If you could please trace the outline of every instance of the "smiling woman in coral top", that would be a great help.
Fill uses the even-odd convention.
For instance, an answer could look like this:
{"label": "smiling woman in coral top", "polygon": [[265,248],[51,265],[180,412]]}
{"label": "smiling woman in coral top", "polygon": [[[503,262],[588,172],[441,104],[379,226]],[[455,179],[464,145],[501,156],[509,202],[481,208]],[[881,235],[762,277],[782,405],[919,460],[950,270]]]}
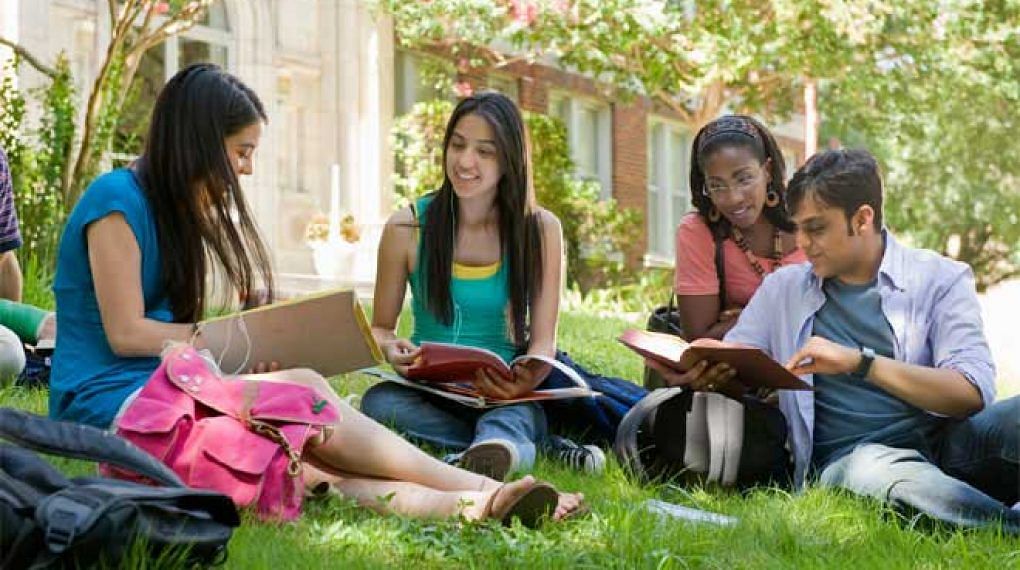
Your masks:
{"label": "smiling woman in coral top", "polygon": [[[690,340],[705,337],[720,339],[735,323],[739,314],[767,275],[780,266],[805,262],[806,258],[795,242],[793,224],[786,209],[785,166],[783,156],[773,135],[758,121],[748,116],[727,115],[710,122],[699,131],[692,144],[690,182],[691,199],[697,211],[686,215],[678,226],[676,236],[676,267],[674,287],[686,337]],[[721,292],[716,263],[716,240],[721,241],[724,279]]]}

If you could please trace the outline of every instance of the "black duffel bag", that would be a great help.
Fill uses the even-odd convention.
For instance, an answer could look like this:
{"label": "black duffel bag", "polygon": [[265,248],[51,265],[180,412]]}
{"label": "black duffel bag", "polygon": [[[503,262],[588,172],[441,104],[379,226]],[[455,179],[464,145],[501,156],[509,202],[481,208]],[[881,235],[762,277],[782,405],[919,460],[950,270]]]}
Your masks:
{"label": "black duffel bag", "polygon": [[[679,310],[679,302],[676,294],[671,290],[667,304],[656,307],[649,316],[646,327],[649,331],[685,337],[682,320]],[[725,277],[724,263],[723,240],[718,235],[714,237],[715,250],[715,265],[719,286],[719,306],[722,311],[726,306]],[[658,372],[649,367],[645,366],[644,370],[643,385],[650,390],[665,387],[665,381]]]}
{"label": "black duffel bag", "polygon": [[[118,436],[90,426],[55,421],[11,408],[0,408],[0,437],[14,444],[0,444],[0,569],[77,568],[104,565],[118,567],[126,563],[123,558],[137,542],[148,559],[166,553],[187,566],[218,564],[225,560],[227,543],[240,520],[232,499],[219,493],[187,488],[171,470],[151,456]],[[111,464],[144,476],[163,486],[148,486],[96,476],[69,479],[30,449],[53,455]]]}

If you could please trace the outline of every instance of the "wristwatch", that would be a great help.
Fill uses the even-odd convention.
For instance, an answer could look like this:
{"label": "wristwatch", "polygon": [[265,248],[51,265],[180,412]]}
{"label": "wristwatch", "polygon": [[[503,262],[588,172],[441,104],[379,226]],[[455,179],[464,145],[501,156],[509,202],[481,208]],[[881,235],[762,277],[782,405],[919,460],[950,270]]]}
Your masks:
{"label": "wristwatch", "polygon": [[874,361],[876,354],[872,348],[868,347],[862,347],[860,353],[861,357],[859,363],[856,368],[850,375],[856,378],[862,380],[866,379]]}

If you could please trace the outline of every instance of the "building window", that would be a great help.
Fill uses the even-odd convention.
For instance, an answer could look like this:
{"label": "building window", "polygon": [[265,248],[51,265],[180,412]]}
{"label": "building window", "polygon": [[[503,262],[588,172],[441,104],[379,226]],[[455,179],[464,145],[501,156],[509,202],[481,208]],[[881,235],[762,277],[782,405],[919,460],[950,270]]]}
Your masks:
{"label": "building window", "polygon": [[661,120],[653,120],[650,124],[648,139],[649,156],[648,167],[648,200],[647,217],[649,261],[656,263],[669,264],[673,262],[675,251],[674,234],[681,217],[690,210],[689,171],[691,136],[688,130],[679,124]]}
{"label": "building window", "polygon": [[[226,8],[221,4],[213,4],[209,8],[204,18],[193,27],[179,35],[168,38],[164,43],[149,50],[144,54],[135,77],[133,86],[114,137],[112,159],[116,165],[128,163],[141,153],[144,137],[148,128],[151,110],[162,87],[177,71],[194,63],[207,62],[216,64],[226,69],[232,69],[233,35],[229,25]],[[161,25],[161,20],[157,19],[154,25]]]}
{"label": "building window", "polygon": [[[452,73],[445,77],[448,72],[448,63],[437,58],[432,58],[404,50],[396,50],[394,60],[394,66],[395,114],[399,116],[409,112],[416,102],[438,99],[451,99],[450,91],[443,88],[447,81],[452,81]],[[437,73],[442,77],[434,77]]]}
{"label": "building window", "polygon": [[550,114],[561,119],[565,123],[572,158],[575,163],[576,174],[582,178],[599,182],[601,189],[601,196],[604,200],[612,195],[612,148],[611,111],[608,104],[595,100],[562,94],[553,94],[550,98]]}

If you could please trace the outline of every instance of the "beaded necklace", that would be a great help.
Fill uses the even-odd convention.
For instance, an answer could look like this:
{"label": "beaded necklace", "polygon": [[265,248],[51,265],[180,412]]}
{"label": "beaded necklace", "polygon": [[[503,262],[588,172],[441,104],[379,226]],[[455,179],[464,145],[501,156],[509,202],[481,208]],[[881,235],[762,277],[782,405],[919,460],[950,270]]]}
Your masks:
{"label": "beaded necklace", "polygon": [[[731,226],[731,232],[735,243],[743,252],[757,274],[763,278],[767,273],[764,268],[753,253],[746,239],[741,231],[736,226]],[[782,241],[778,228],[773,228],[773,250],[770,258],[776,263],[773,267],[773,271],[782,264],[782,256],[783,252]]]}

